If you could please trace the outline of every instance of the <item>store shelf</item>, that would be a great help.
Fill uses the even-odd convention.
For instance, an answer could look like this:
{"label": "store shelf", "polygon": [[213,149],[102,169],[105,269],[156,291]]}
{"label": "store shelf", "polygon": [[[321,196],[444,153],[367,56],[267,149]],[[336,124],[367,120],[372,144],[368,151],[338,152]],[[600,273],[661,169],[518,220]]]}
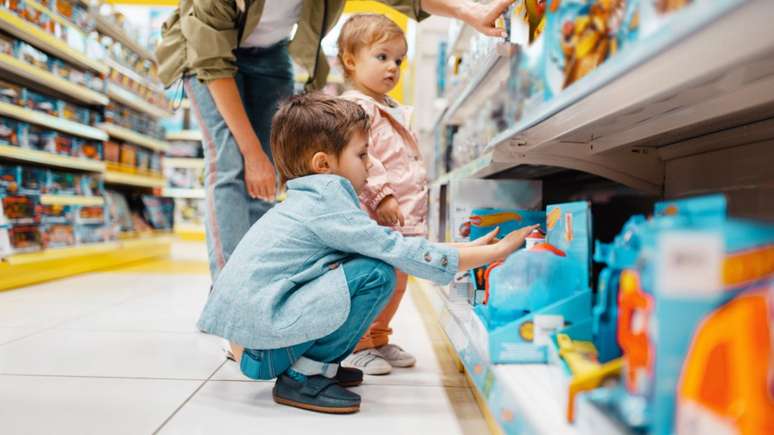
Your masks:
{"label": "store shelf", "polygon": [[153,150],[164,152],[168,151],[170,145],[165,141],[149,136],[137,132],[114,124],[107,123],[99,124],[99,128],[110,136],[119,139]]}
{"label": "store shelf", "polygon": [[24,20],[16,15],[5,7],[0,7],[0,28],[16,37],[33,45],[48,53],[81,67],[100,73],[104,74],[108,72],[108,67],[103,63],[97,60],[91,58],[84,53],[71,48],[66,42]]}
{"label": "store shelf", "polygon": [[[514,176],[518,176],[518,167],[548,166],[588,172],[655,195],[663,193],[665,160],[672,154],[670,146],[678,141],[757,121],[774,115],[774,28],[767,24],[774,13],[774,2],[752,1],[741,4],[726,1],[723,7],[695,8],[676,14],[669,28],[623,51],[512,127],[498,135],[485,149],[492,154],[492,168],[484,168],[479,172],[491,174],[508,169],[515,169]],[[735,47],[723,56],[711,55],[718,47]],[[692,153],[702,152],[701,147],[694,147]]]}
{"label": "store shelf", "polygon": [[106,183],[113,184],[139,187],[154,188],[162,188],[165,186],[166,182],[164,178],[126,173],[112,170],[107,170],[104,176],[104,180]]}
{"label": "store shelf", "polygon": [[97,14],[96,19],[97,30],[101,33],[119,42],[143,58],[147,60],[155,61],[155,57],[151,52],[141,45],[133,38],[126,34],[126,32],[111,21],[108,17]]}
{"label": "store shelf", "polygon": [[172,238],[167,235],[142,239],[103,243],[66,248],[51,249],[38,252],[13,255],[5,258],[0,263],[0,290],[5,290],[88,272],[170,255]]}
{"label": "store shelf", "polygon": [[105,171],[105,166],[104,162],[72,157],[64,156],[42,151],[28,149],[7,145],[0,145],[0,158],[10,159],[16,161],[51,166],[61,168],[100,173]]}
{"label": "store shelf", "polygon": [[206,236],[205,229],[203,225],[191,224],[176,224],[174,231],[175,235],[180,239],[186,241],[202,241],[206,240]]}
{"label": "store shelf", "polygon": [[202,134],[200,130],[183,130],[181,131],[169,133],[165,136],[168,141],[202,141]]}
{"label": "store shelf", "polygon": [[69,81],[48,71],[29,64],[21,60],[4,53],[0,53],[0,71],[15,75],[25,80],[55,91],[72,98],[79,102],[91,105],[107,105],[109,101],[108,96]]}
{"label": "store shelf", "polygon": [[171,112],[150,103],[138,96],[128,91],[113,83],[108,83],[107,88],[107,94],[109,98],[156,118],[161,118],[173,116]]}
{"label": "store shelf", "polygon": [[465,300],[451,298],[440,288],[426,281],[416,280],[421,294],[425,297],[448,339],[453,350],[459,358],[477,391],[485,403],[502,432],[506,434],[578,434],[575,428],[566,423],[564,411],[554,387],[558,369],[548,365],[528,364],[510,365],[490,364],[487,356],[480,350],[484,347],[480,342],[486,338],[476,324],[480,324],[471,307]]}
{"label": "store shelf", "polygon": [[467,24],[465,23],[459,22],[454,24],[457,24],[457,29],[450,36],[450,40],[447,51],[447,59],[453,55],[462,54],[469,45],[471,37],[476,36],[476,30]]}
{"label": "store shelf", "polygon": [[164,157],[163,163],[165,167],[191,168],[192,169],[204,169],[205,165],[204,159],[198,158],[180,158]]}
{"label": "store shelf", "polygon": [[108,139],[107,135],[102,131],[93,127],[50,115],[46,113],[33,110],[13,104],[0,101],[0,115],[10,117],[22,121],[50,128],[62,132],[88,139],[103,141]]}
{"label": "store shelf", "polygon": [[162,196],[174,198],[204,199],[206,195],[204,189],[193,189],[175,188],[165,187],[162,192]]}
{"label": "store shelf", "polygon": [[149,78],[142,75],[110,58],[106,58],[105,62],[108,67],[119,72],[130,79],[147,87],[159,94],[164,94],[164,89],[160,82],[153,81]]}
{"label": "store shelf", "polygon": [[483,101],[502,88],[503,82],[507,79],[508,67],[507,69],[508,59],[494,51],[481,65],[479,69],[457,94],[449,97],[450,104],[444,113],[439,119],[439,123],[436,128],[440,125],[455,124],[461,124],[472,115],[474,111],[479,110]]}
{"label": "store shelf", "polygon": [[67,205],[90,206],[96,206],[103,205],[105,202],[103,197],[97,196],[66,195],[52,195],[47,194],[41,195],[40,200],[41,204],[46,205]]}

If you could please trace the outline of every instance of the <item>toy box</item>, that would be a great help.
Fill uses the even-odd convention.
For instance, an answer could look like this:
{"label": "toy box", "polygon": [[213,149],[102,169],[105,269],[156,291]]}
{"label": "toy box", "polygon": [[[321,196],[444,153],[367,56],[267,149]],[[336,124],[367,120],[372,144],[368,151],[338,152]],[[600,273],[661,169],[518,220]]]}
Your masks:
{"label": "toy box", "polygon": [[111,231],[109,226],[103,224],[97,225],[85,225],[77,224],[74,228],[74,235],[76,244],[86,244],[107,242],[115,239],[115,234]]}
{"label": "toy box", "polygon": [[14,55],[15,40],[9,35],[4,34],[0,34],[0,53],[10,55]]}
{"label": "toy box", "polygon": [[120,163],[122,167],[133,172],[136,168],[137,164],[137,150],[138,148],[134,145],[123,143],[120,149]]}
{"label": "toy box", "polygon": [[0,102],[4,102],[14,104],[20,104],[21,98],[24,88],[16,84],[0,80]]}
{"label": "toy box", "polygon": [[42,193],[46,193],[47,177],[47,170],[40,168],[23,166],[19,168],[19,192],[23,194],[38,195]]}
{"label": "toy box", "polygon": [[103,147],[102,142],[90,141],[80,141],[77,151],[77,157],[85,158],[99,161],[103,160]]}
{"label": "toy box", "polygon": [[70,224],[58,224],[49,224],[41,225],[41,236],[44,248],[48,249],[51,248],[56,248],[72,246],[75,244],[74,227]]}
{"label": "toy box", "polygon": [[123,232],[133,231],[134,227],[128,202],[125,196],[118,192],[108,190],[106,196],[109,213],[110,224],[114,227],[114,233],[117,234]]}
{"label": "toy box", "polygon": [[40,206],[40,221],[44,224],[65,224],[73,222],[75,214],[75,207],[70,205],[52,205],[48,204]]}
{"label": "toy box", "polygon": [[106,162],[118,164],[120,162],[121,148],[121,144],[116,142],[110,141],[105,141],[104,144],[104,158]]}
{"label": "toy box", "polygon": [[58,171],[47,171],[46,191],[51,194],[64,195],[73,195],[77,193],[80,182],[80,176],[75,174]]}
{"label": "toy box", "polygon": [[[598,407],[635,430],[652,434],[703,433],[769,433],[774,427],[774,403],[771,396],[763,397],[772,365],[770,356],[771,330],[766,327],[764,294],[774,275],[774,226],[726,218],[725,200],[721,195],[660,203],[652,220],[628,223],[629,251],[622,250],[624,262],[632,265],[620,273],[617,336],[624,355],[623,372],[619,386],[595,390],[588,398]],[[629,252],[637,252],[633,265]]]}
{"label": "toy box", "polygon": [[11,225],[8,232],[11,248],[14,253],[20,253],[37,251],[43,248],[39,225]]}
{"label": "toy box", "polygon": [[39,203],[36,196],[25,196],[18,195],[14,196],[5,196],[0,199],[2,203],[2,211],[6,222],[16,224],[31,224],[38,223],[40,219],[39,208]]}
{"label": "toy box", "polygon": [[591,309],[591,292],[589,288],[591,217],[588,203],[582,202],[552,205],[547,208],[546,234],[545,243],[538,243],[531,247],[516,251],[501,264],[489,268],[488,291],[485,303],[474,308],[481,330],[487,331],[479,346],[483,348],[481,353],[489,356],[493,363],[544,363],[547,359],[546,347],[551,333],[567,325],[574,325],[590,321]]}
{"label": "toy box", "polygon": [[143,216],[146,222],[150,224],[153,229],[160,230],[172,230],[174,215],[174,203],[173,199],[147,195],[142,195],[142,202],[144,207]]}
{"label": "toy box", "polygon": [[13,119],[7,118],[0,116],[0,145],[7,145],[18,146],[20,145],[19,136],[19,125],[20,123]]}
{"label": "toy box", "polygon": [[27,108],[49,114],[54,116],[58,116],[58,100],[52,97],[47,96],[31,90],[24,88],[21,93],[21,101]]}
{"label": "toy box", "polygon": [[107,216],[105,206],[99,205],[101,206],[78,206],[75,216],[76,216],[75,222],[79,224],[105,224]]}
{"label": "toy box", "polygon": [[20,167],[13,165],[8,165],[0,164],[0,195],[14,194],[18,192],[19,187]]}
{"label": "toy box", "polygon": [[542,185],[540,181],[528,180],[495,180],[464,179],[460,180],[451,180],[446,187],[448,208],[445,227],[446,231],[446,241],[463,242],[469,240],[471,226],[470,217],[474,209],[491,208],[510,208],[522,210],[536,210],[541,206],[542,198]]}

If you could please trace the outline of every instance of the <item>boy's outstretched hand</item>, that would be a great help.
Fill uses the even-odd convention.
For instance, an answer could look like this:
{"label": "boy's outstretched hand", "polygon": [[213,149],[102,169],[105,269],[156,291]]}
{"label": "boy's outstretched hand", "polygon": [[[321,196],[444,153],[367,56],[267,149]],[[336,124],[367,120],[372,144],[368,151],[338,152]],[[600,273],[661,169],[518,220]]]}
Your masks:
{"label": "boy's outstretched hand", "polygon": [[496,245],[500,251],[501,259],[505,259],[509,255],[523,245],[527,236],[535,229],[539,228],[539,224],[524,227],[512,232],[499,241]]}
{"label": "boy's outstretched hand", "polygon": [[497,236],[499,233],[500,228],[496,226],[496,228],[485,235],[468,243],[467,246],[485,246],[497,242]]}

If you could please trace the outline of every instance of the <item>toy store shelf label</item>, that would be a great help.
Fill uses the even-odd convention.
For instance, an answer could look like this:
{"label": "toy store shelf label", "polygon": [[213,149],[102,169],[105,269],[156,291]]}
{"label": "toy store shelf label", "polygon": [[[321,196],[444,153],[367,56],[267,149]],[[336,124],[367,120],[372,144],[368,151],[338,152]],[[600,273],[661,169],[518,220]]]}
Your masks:
{"label": "toy store shelf label", "polygon": [[89,139],[104,141],[108,139],[107,134],[101,130],[93,127],[50,115],[46,113],[35,111],[12,104],[4,102],[0,102],[0,115],[10,116],[18,120],[27,122],[51,128],[63,132]]}
{"label": "toy store shelf label", "polygon": [[71,82],[48,71],[29,64],[21,60],[4,53],[0,53],[0,69],[35,82],[46,87],[64,94],[84,103],[92,105],[107,105],[109,102],[108,96]]}
{"label": "toy store shelf label", "polygon": [[720,234],[695,233],[687,232],[672,232],[662,235],[659,242],[661,254],[658,259],[657,267],[659,271],[656,286],[658,292],[667,296],[682,297],[701,297],[721,293],[723,289],[723,275],[724,243]]}
{"label": "toy store shelf label", "polygon": [[98,206],[104,204],[104,198],[97,196],[87,196],[73,195],[69,196],[65,195],[47,195],[41,195],[40,203],[44,205],[68,205],[91,206]]}

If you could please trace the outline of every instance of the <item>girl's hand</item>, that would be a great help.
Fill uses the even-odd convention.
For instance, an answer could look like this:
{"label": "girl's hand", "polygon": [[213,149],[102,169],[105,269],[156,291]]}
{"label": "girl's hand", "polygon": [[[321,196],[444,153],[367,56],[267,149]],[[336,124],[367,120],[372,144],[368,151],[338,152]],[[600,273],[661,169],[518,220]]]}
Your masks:
{"label": "girl's hand", "polygon": [[537,229],[540,225],[536,224],[527,227],[523,227],[509,234],[501,240],[495,245],[498,249],[499,259],[504,259],[524,244],[526,238],[533,230]]}
{"label": "girl's hand", "polygon": [[260,154],[253,158],[245,158],[244,165],[244,173],[246,190],[251,198],[255,199],[257,198],[269,202],[275,200],[276,188],[276,180],[274,167],[265,154],[261,152]]}
{"label": "girl's hand", "polygon": [[396,225],[405,226],[405,219],[399,208],[399,204],[397,200],[393,195],[389,195],[382,200],[376,210],[377,222],[383,226],[398,226]]}
{"label": "girl's hand", "polygon": [[487,234],[469,243],[468,246],[485,246],[496,242],[497,241],[496,237],[499,232],[500,228],[496,227],[495,229],[491,231]]}

